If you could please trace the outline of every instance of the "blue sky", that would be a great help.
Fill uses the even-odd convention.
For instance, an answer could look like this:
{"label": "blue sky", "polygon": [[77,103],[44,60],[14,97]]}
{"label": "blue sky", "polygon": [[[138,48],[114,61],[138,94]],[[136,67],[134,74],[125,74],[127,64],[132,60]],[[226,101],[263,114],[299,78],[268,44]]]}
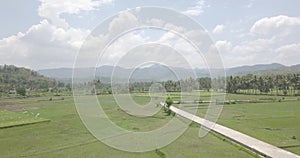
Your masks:
{"label": "blue sky", "polygon": [[203,28],[207,30],[210,36],[221,54],[225,68],[244,65],[264,64],[277,62],[288,65],[300,64],[300,14],[299,10],[300,0],[265,0],[261,1],[255,0],[245,0],[241,1],[233,0],[169,0],[94,0],[39,0],[34,1],[14,0],[0,2],[0,19],[1,23],[0,36],[0,64],[12,64],[31,68],[36,70],[39,69],[61,67],[72,67],[77,53],[82,43],[89,34],[101,21],[125,9],[147,6],[155,6],[173,9],[189,16],[201,24]]}

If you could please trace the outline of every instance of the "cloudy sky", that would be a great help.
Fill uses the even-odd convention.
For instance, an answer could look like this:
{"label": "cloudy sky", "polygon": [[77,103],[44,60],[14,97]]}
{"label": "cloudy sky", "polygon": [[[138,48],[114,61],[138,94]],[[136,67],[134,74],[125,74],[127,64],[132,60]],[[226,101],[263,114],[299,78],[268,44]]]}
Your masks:
{"label": "cloudy sky", "polygon": [[[221,55],[225,67],[231,67],[244,65],[265,64],[274,62],[289,65],[300,64],[300,14],[299,10],[300,0],[245,0],[241,1],[233,0],[147,0],[67,0],[33,0],[29,1],[19,0],[11,0],[9,1],[1,1],[0,10],[0,19],[1,23],[0,30],[0,64],[12,64],[31,68],[36,70],[45,68],[72,67],[77,53],[84,41],[91,32],[100,22],[121,11],[131,8],[137,8],[145,6],[154,6],[170,8],[189,16],[198,22],[208,33],[218,49]],[[136,41],[145,41],[144,32],[140,32],[128,37],[128,42],[118,43],[115,49],[127,45]],[[128,25],[128,20],[129,16],[119,16],[120,21],[119,26]],[[156,41],[161,41],[167,33],[162,35]],[[115,54],[109,62],[113,62]]]}

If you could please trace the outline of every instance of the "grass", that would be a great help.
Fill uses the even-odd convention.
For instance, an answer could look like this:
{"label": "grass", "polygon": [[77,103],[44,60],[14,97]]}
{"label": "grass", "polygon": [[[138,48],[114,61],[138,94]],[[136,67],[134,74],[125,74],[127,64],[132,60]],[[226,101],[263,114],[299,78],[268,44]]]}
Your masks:
{"label": "grass", "polygon": [[[269,143],[279,147],[290,146],[295,146],[300,145],[300,128],[299,124],[300,120],[300,109],[299,102],[286,102],[282,103],[276,102],[274,103],[266,103],[231,105],[226,105],[222,113],[219,123],[231,128],[235,129],[253,137]],[[298,149],[297,151],[291,148],[285,148],[300,155],[300,150]],[[293,139],[294,136],[297,139]]]}
{"label": "grass", "polygon": [[[240,100],[246,99],[254,101],[255,100],[267,100],[263,103],[256,103],[228,104],[224,105],[222,112],[218,120],[218,123],[236,130],[253,137],[271,144],[285,149],[300,155],[300,124],[299,126],[300,118],[300,102],[296,101],[295,97],[289,97],[284,99],[290,99],[295,101],[286,101],[282,102],[274,101],[274,99],[278,99],[283,97],[274,96],[272,97],[268,96],[250,95],[249,96],[245,95],[228,94],[225,99],[242,99]],[[198,107],[198,115],[201,117],[205,117],[206,111],[208,107],[207,105],[202,105]],[[195,104],[189,104],[190,108],[195,108],[198,106]]]}
{"label": "grass", "polygon": [[[185,133],[174,142],[163,148],[143,153],[133,153],[117,150],[109,147],[99,141],[89,133],[81,121],[76,111],[72,97],[65,97],[64,100],[54,99],[51,101],[38,98],[16,99],[9,99],[0,101],[3,103],[33,107],[26,110],[35,114],[40,113],[40,117],[52,120],[48,123],[34,124],[10,128],[0,129],[0,149],[1,157],[5,158],[12,157],[75,157],[111,157],[115,158],[122,157],[147,157],[151,158],[172,157],[228,157],[232,158],[255,157],[255,155],[238,145],[234,145],[220,136],[211,133],[202,138],[198,138],[199,125],[191,125]],[[277,146],[295,146],[300,144],[300,129],[298,124],[300,111],[299,102],[295,101],[289,102],[251,103],[225,105],[220,118],[219,123],[237,130]],[[104,95],[97,98],[102,102],[103,108],[111,120],[121,127],[134,131],[149,131],[160,127],[170,120],[172,116],[167,116],[161,111],[155,115],[150,117],[139,118],[129,115],[120,109],[113,100],[112,95]],[[228,94],[226,98],[239,99],[256,99],[265,98],[271,96],[258,96],[232,95]],[[149,101],[148,95],[137,94],[139,95],[133,99],[142,104]],[[198,116],[203,116],[208,105],[202,105],[198,112]],[[300,155],[300,147],[285,148]],[[23,116],[24,110],[11,112],[14,114]],[[203,92],[204,99],[210,98],[209,93]],[[291,139],[293,135],[297,139]],[[173,96],[179,96],[174,93]],[[4,117],[0,114],[0,118]]]}
{"label": "grass", "polygon": [[29,113],[26,111],[22,112],[24,113],[20,113],[4,110],[0,110],[0,129],[3,128],[8,128],[12,127],[21,126],[38,123],[44,122],[48,122],[50,121],[49,119],[45,119],[40,117],[38,117],[38,114],[34,115],[33,113]]}

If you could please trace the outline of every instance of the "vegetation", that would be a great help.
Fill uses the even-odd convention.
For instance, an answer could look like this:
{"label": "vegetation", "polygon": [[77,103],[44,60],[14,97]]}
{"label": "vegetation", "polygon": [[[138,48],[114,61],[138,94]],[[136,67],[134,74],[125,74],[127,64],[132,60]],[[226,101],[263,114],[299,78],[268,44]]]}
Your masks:
{"label": "vegetation", "polygon": [[25,125],[38,123],[50,121],[50,120],[38,117],[38,115],[33,113],[29,113],[28,111],[24,111],[23,113],[18,113],[10,111],[4,110],[0,110],[0,117],[1,115],[0,124],[0,129],[3,128],[7,128],[12,127]]}
{"label": "vegetation", "polygon": [[40,75],[35,71],[24,68],[20,68],[12,65],[5,65],[1,66],[0,64],[0,97],[3,96],[7,96],[10,94],[16,94],[16,93],[21,96],[26,96],[27,92],[33,93],[34,92],[44,92],[51,91],[57,93],[59,93],[61,90],[66,89],[64,83]]}
{"label": "vegetation", "polygon": [[173,103],[173,101],[170,96],[168,96],[165,101],[168,107],[170,107]]}
{"label": "vegetation", "polygon": [[[300,96],[300,74],[291,74],[263,75],[259,76],[250,74],[243,76],[231,76],[226,79],[226,90],[228,93],[232,93],[236,94],[240,93],[245,94],[253,94],[257,95],[260,94],[288,96]],[[164,87],[167,92],[187,92],[195,90],[204,90],[208,91],[212,90],[219,91],[225,91],[224,78],[219,79],[203,78],[196,79],[188,78],[188,79],[176,81],[169,80],[161,83]],[[131,83],[129,88],[130,92],[137,92],[135,93],[145,92],[149,91],[149,88],[152,84],[152,82],[135,82]],[[109,84],[108,86],[105,88],[109,88]],[[123,87],[124,89],[127,87]]]}
{"label": "vegetation", "polygon": [[26,91],[25,87],[17,87],[16,92],[18,94],[22,96],[25,96],[26,95]]}
{"label": "vegetation", "polygon": [[[222,141],[217,137],[212,134],[208,134],[205,138],[198,138],[199,127],[190,127],[184,134],[171,144],[163,148],[143,153],[134,153],[126,152],[114,149],[102,143],[90,134],[81,121],[77,113],[74,105],[73,98],[65,96],[65,100],[59,100],[55,99],[52,101],[39,101],[41,98],[33,98],[9,100],[2,100],[2,103],[21,106],[30,107],[27,111],[35,114],[40,113],[40,117],[52,120],[47,123],[41,123],[11,128],[0,129],[0,135],[6,137],[0,137],[0,149],[1,157],[34,157],[32,158],[43,157],[47,158],[54,157],[105,157],[109,156],[126,158],[133,157],[137,158],[141,157],[150,158],[171,157],[219,157],[242,158],[253,157],[247,152],[240,150],[242,146],[234,146],[226,141]],[[118,106],[113,100],[113,95],[103,95],[98,96],[99,102],[103,101],[101,105],[111,120],[119,126],[126,129],[131,130],[139,129],[141,131],[149,131],[160,127],[168,122],[172,117],[166,117],[162,111],[152,117],[138,118],[132,116],[121,110],[118,110]],[[144,95],[143,99],[145,104],[150,99]],[[14,111],[22,116],[24,111]],[[137,98],[141,99],[140,93],[133,96]],[[288,106],[289,110],[292,107]],[[297,134],[292,134],[297,137]]]}
{"label": "vegetation", "polygon": [[[196,79],[190,78],[183,80],[176,81],[170,80],[163,82],[161,82],[167,92],[172,92],[189,91],[201,89],[209,91],[211,88],[211,79],[207,77],[203,78]],[[152,84],[152,82],[135,82],[130,84],[130,92],[142,92],[149,91],[149,88]]]}
{"label": "vegetation", "polygon": [[[173,101],[171,97],[169,96],[168,96],[165,101],[165,102],[167,105],[168,106],[164,108],[164,109],[167,114],[167,115],[171,115],[172,111],[169,109],[170,107],[173,103]],[[175,115],[175,113],[172,114]]]}
{"label": "vegetation", "polygon": [[249,75],[243,76],[235,76],[237,77],[230,76],[227,81],[227,92],[232,93],[256,94],[282,95],[286,96],[288,95],[297,96],[295,95],[300,95],[300,74],[296,74],[274,75],[270,75],[258,76],[250,74]]}
{"label": "vegetation", "polygon": [[[198,138],[199,124],[191,124],[185,133],[174,142],[163,148],[143,153],[132,153],[120,151],[109,147],[99,141],[89,133],[81,121],[75,109],[73,98],[67,96],[72,92],[72,85],[44,77],[31,70],[4,65],[0,67],[0,94],[5,95],[11,94],[15,96],[22,96],[7,99],[2,96],[0,104],[0,149],[1,157],[104,157],[129,157],[233,157],[257,157],[257,155],[239,145],[231,142],[220,135],[210,133],[204,138]],[[299,90],[299,74],[289,74],[265,75],[257,76],[252,74],[243,76],[228,76],[226,86],[227,90],[226,99],[229,103],[225,105],[218,121],[222,125],[229,127],[251,136],[300,155],[300,129],[296,123],[300,121]],[[211,97],[211,91],[225,92],[224,85],[224,79],[216,79],[204,78],[194,79],[190,78],[184,80],[159,82],[166,89],[168,97],[164,98],[159,94],[152,95],[165,101],[169,106],[175,103],[182,103],[182,108],[190,109],[197,109],[197,116],[205,117]],[[108,117],[117,125],[131,131],[147,132],[161,127],[169,122],[174,117],[168,117],[163,110],[150,117],[136,117],[128,114],[119,107],[113,97],[110,84],[95,80],[90,82],[82,83],[82,85],[88,84],[93,85],[94,89],[86,90],[88,98],[92,94],[96,94],[101,105]],[[147,93],[153,82],[132,82],[127,87],[122,84],[117,85],[121,91],[128,88],[132,94],[133,100],[140,104],[147,104],[151,99]],[[200,95],[200,100],[180,100],[184,94],[189,99]],[[166,113],[170,116],[171,110],[167,109]],[[28,98],[23,96],[36,96],[36,98]]]}

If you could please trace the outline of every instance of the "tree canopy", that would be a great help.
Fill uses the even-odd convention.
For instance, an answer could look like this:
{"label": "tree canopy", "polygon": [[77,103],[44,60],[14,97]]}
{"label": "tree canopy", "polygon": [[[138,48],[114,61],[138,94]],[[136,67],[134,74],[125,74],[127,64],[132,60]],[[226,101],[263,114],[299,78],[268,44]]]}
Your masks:
{"label": "tree canopy", "polygon": [[0,93],[9,93],[10,90],[14,89],[16,90],[21,87],[25,89],[34,90],[48,90],[48,88],[57,86],[60,83],[54,79],[51,79],[38,74],[37,72],[29,69],[24,68],[20,68],[12,65],[5,65],[1,66],[0,64]]}

